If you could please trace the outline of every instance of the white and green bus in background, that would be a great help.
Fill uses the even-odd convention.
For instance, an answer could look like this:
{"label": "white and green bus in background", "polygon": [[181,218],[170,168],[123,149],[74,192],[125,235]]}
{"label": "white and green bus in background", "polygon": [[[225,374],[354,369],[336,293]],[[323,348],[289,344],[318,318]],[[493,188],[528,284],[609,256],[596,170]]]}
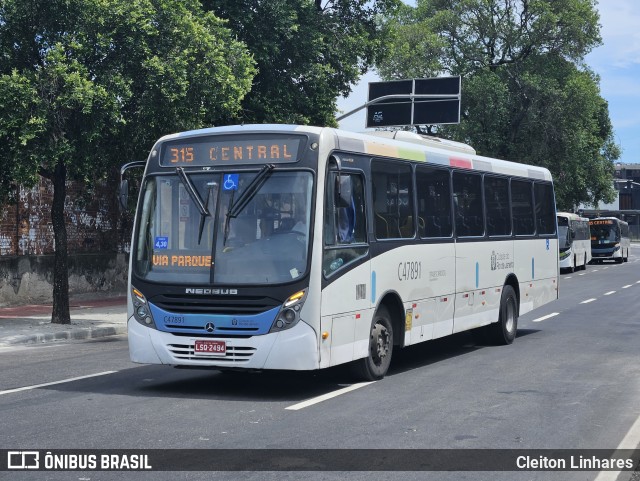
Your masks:
{"label": "white and green bus in background", "polygon": [[378,136],[305,126],[249,125],[211,128],[165,136],[154,145],[144,166],[145,170],[134,224],[129,277],[128,326],[130,357],[135,362],[197,368],[314,370],[350,363],[362,379],[380,379],[387,373],[394,350],[471,329],[482,329],[494,343],[511,344],[516,337],[518,316],[558,298],[558,246],[554,189],[548,169],[478,156],[470,147],[404,132],[381,132]]}
{"label": "white and green bus in background", "polygon": [[618,263],[627,262],[629,257],[630,241],[630,235],[628,223],[617,218],[613,217],[599,217],[590,220],[592,257],[594,263],[601,263],[606,260],[612,260]]}
{"label": "white and green bus in background", "polygon": [[589,219],[585,218],[573,213],[557,212],[558,233],[559,255],[559,263],[560,269],[566,269],[573,273],[577,269],[585,270],[592,257],[591,250],[591,240]]}

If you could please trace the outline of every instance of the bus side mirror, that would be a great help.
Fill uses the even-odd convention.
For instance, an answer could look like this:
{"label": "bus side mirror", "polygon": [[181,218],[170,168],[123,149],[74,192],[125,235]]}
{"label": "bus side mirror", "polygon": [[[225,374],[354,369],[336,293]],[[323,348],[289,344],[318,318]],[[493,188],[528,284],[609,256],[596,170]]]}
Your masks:
{"label": "bus side mirror", "polygon": [[126,210],[128,205],[128,192],[129,188],[127,179],[122,179],[120,183],[119,192],[119,201],[121,210]]}
{"label": "bus side mirror", "polygon": [[132,168],[144,168],[146,165],[146,161],[136,161],[125,164],[121,167],[120,172],[120,183],[118,197],[120,206],[122,210],[126,210],[128,206],[128,180],[124,178],[126,171]]}

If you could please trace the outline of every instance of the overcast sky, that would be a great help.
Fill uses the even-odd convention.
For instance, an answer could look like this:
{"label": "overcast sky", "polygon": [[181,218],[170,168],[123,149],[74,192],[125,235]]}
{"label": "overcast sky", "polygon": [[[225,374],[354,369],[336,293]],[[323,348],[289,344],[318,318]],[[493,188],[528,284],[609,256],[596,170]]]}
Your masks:
{"label": "overcast sky", "polygon": [[[601,95],[609,102],[609,110],[617,143],[622,147],[622,154],[619,163],[640,163],[640,12],[638,0],[599,0],[598,9],[600,14],[601,34],[604,44],[586,57],[587,64],[601,76]],[[368,82],[380,80],[374,73],[369,73],[362,78],[349,97],[338,101],[338,107],[344,114],[366,102]],[[365,124],[365,115],[363,110],[340,122],[340,127],[351,131],[363,131]],[[464,78],[462,85],[464,93]]]}

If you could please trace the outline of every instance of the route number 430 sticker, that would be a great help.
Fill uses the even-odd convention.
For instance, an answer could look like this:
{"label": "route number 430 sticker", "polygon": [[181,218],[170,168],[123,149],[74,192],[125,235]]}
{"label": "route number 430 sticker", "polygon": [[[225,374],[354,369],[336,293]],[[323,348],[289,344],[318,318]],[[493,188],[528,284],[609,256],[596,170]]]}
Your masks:
{"label": "route number 430 sticker", "polygon": [[156,237],[155,240],[154,245],[154,249],[158,250],[163,249],[168,249],[168,237]]}

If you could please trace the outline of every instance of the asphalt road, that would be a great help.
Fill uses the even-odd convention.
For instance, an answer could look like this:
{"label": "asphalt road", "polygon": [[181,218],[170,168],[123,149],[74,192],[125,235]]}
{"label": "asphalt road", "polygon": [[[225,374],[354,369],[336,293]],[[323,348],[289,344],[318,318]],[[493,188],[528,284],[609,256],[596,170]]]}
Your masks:
{"label": "asphalt road", "polygon": [[[640,415],[640,248],[635,248],[629,264],[588,266],[587,271],[561,275],[559,300],[520,318],[518,337],[514,345],[497,347],[478,344],[469,333],[395,352],[390,372],[385,379],[295,410],[289,409],[323,394],[333,393],[354,384],[345,368],[313,373],[227,373],[173,369],[168,367],[135,365],[129,361],[126,337],[0,349],[0,449],[166,449],[170,448],[209,449],[295,449],[306,448],[377,449],[381,448],[616,449]],[[596,480],[598,472],[303,472],[187,472],[121,473],[114,472],[2,473],[13,479],[97,480],[108,479],[270,479],[375,480],[379,479],[512,480]],[[629,479],[632,473],[623,473],[620,479]]]}

